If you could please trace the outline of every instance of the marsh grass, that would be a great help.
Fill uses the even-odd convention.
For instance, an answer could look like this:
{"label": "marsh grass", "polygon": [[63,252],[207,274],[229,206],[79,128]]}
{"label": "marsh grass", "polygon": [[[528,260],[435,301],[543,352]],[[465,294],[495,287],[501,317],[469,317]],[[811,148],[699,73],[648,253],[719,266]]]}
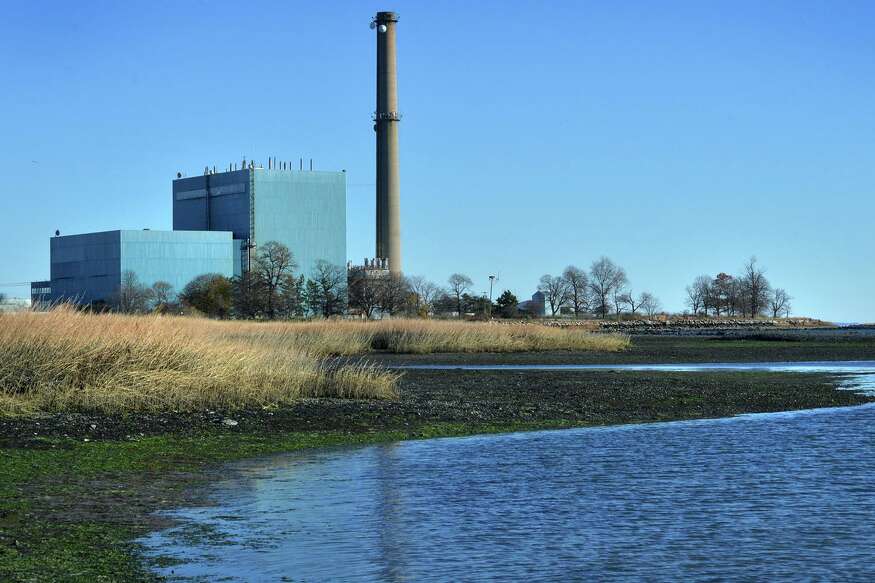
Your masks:
{"label": "marsh grass", "polygon": [[[616,334],[598,334],[576,328],[562,328],[534,325],[403,319],[376,321],[332,321],[265,323],[234,323],[231,334],[238,338],[255,338],[260,344],[300,349],[316,357],[333,356],[355,356],[377,351],[414,354],[548,351],[553,350],[612,352],[627,349],[631,344],[628,336]],[[211,322],[215,325],[229,325],[221,322]]]}
{"label": "marsh grass", "polygon": [[189,411],[207,408],[227,409],[289,403],[308,397],[369,398],[397,398],[397,374],[371,364],[336,364],[328,357],[365,355],[378,350],[398,353],[543,351],[547,350],[616,351],[628,347],[628,337],[541,326],[411,320],[368,322],[332,321],[306,322],[224,322],[195,318],[90,314],[62,306],[47,312],[23,312],[0,317],[0,414],[14,415],[40,411],[94,411],[113,413],[144,411]]}
{"label": "marsh grass", "polygon": [[329,366],[307,351],[261,343],[256,335],[232,335],[234,325],[192,319],[151,316],[93,315],[61,307],[46,313],[27,312],[0,317],[0,414],[22,414],[38,411],[98,411],[108,413],[174,410],[184,411],[211,408],[227,409],[293,402],[303,397],[396,398],[396,374],[367,365]]}

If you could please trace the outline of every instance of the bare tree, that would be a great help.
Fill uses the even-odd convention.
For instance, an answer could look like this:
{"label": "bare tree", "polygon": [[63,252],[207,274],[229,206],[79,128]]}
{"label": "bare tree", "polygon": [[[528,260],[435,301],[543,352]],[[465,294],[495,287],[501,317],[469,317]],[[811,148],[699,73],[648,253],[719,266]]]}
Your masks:
{"label": "bare tree", "polygon": [[415,309],[417,313],[424,309],[426,314],[432,310],[433,306],[441,291],[439,286],[427,279],[421,276],[413,276],[408,279],[411,292],[415,295],[414,299]]}
{"label": "bare tree", "polygon": [[590,292],[593,302],[593,308],[599,313],[602,318],[606,318],[610,309],[610,302],[615,290],[623,288],[626,284],[627,278],[624,270],[616,265],[608,257],[602,257],[593,263],[590,270],[589,285]]}
{"label": "bare tree", "polygon": [[541,277],[537,290],[544,294],[546,300],[550,307],[552,316],[555,316],[561,309],[561,308],[569,303],[569,282],[563,277],[546,274]]}
{"label": "bare tree", "polygon": [[744,266],[742,280],[742,290],[747,312],[753,317],[760,315],[768,306],[771,287],[765,275],[765,270],[758,266],[756,257],[752,256]]}
{"label": "bare tree", "polygon": [[569,265],[564,271],[562,277],[566,281],[568,288],[568,296],[569,302],[574,312],[575,317],[579,317],[590,309],[588,300],[589,290],[589,281],[585,271],[573,265]]}
{"label": "bare tree", "polygon": [[661,303],[651,292],[644,292],[640,295],[639,302],[640,306],[648,316],[648,318],[652,318],[661,311]]}
{"label": "bare tree", "polygon": [[782,288],[776,288],[772,293],[769,302],[769,307],[773,318],[777,318],[782,314],[788,317],[791,309],[791,303],[792,297]]}
{"label": "bare tree", "polygon": [[400,275],[390,274],[380,278],[378,286],[378,305],[382,313],[395,315],[404,309],[411,292],[406,278]]}
{"label": "bare tree", "polygon": [[[634,317],[636,314],[637,310],[641,309],[642,305],[642,299],[640,299],[636,299],[634,295],[631,291],[628,291],[619,295],[619,301],[624,305],[628,306],[630,314]],[[644,294],[642,294],[641,298],[643,298]]]}
{"label": "bare tree", "polygon": [[118,311],[125,313],[144,313],[149,311],[149,305],[152,298],[152,290],[140,282],[135,272],[128,270],[122,273],[119,287],[114,295],[114,299],[113,303]]}
{"label": "bare tree", "polygon": [[174,300],[174,290],[172,285],[168,282],[159,280],[154,283],[151,288],[151,298],[156,310],[162,311]]}
{"label": "bare tree", "polygon": [[374,275],[369,275],[368,270],[358,267],[349,272],[348,277],[348,299],[349,307],[360,311],[362,315],[369,319],[373,316],[374,312],[378,309],[380,301],[380,293],[378,277]]}
{"label": "bare tree", "polygon": [[473,281],[467,276],[463,274],[455,273],[450,276],[448,280],[449,288],[449,293],[455,301],[458,314],[461,319],[464,313],[462,299],[465,294],[469,293],[473,285]]}
{"label": "bare tree", "polygon": [[687,296],[686,301],[693,315],[697,315],[702,309],[707,310],[707,303],[710,295],[711,279],[708,275],[702,275],[697,277],[691,285],[687,286],[686,291]]}
{"label": "bare tree", "polygon": [[278,292],[281,284],[285,278],[293,273],[297,266],[292,253],[286,246],[275,241],[269,241],[258,247],[254,268],[254,273],[257,284],[262,291],[265,305],[265,311],[268,317],[272,319],[275,317],[276,306],[278,302]]}

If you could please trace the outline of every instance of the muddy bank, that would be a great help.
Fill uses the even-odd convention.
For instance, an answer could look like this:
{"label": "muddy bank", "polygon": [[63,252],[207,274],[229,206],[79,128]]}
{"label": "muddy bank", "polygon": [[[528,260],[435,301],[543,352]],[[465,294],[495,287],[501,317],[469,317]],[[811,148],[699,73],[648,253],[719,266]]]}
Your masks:
{"label": "muddy bank", "polygon": [[396,401],[324,399],[307,399],[291,407],[238,410],[108,416],[69,413],[28,418],[0,420],[0,447],[39,447],[48,439],[69,439],[85,441],[130,440],[157,435],[244,434],[271,435],[276,433],[338,431],[349,433],[365,433],[383,430],[407,430],[428,423],[501,424],[552,422],[599,424],[654,421],[672,418],[718,417],[740,413],[846,405],[868,402],[869,398],[832,388],[832,375],[819,374],[713,371],[692,373],[608,371],[445,371],[407,370],[400,380],[400,398]]}

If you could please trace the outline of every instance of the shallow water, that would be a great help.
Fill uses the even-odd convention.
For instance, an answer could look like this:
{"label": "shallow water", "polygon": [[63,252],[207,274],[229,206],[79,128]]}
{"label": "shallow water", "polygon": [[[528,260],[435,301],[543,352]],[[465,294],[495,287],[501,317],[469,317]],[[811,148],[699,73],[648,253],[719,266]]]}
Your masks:
{"label": "shallow water", "polygon": [[734,363],[682,363],[660,364],[422,364],[400,365],[392,367],[398,369],[423,370],[499,370],[539,371],[562,370],[576,371],[597,370],[676,372],[691,372],[721,370],[726,371],[755,371],[778,372],[823,373],[847,373],[868,374],[875,373],[875,361],[809,361],[805,362],[756,362]]}
{"label": "shallow water", "polygon": [[150,553],[173,556],[184,562],[160,571],[164,575],[212,580],[293,581],[553,580],[826,579],[867,580],[875,575],[875,405],[858,407],[742,416],[735,418],[405,442],[367,447],[326,449],[274,456],[235,464],[211,492],[216,506],[185,509],[172,513],[182,521],[178,527],[151,535],[142,541]]}

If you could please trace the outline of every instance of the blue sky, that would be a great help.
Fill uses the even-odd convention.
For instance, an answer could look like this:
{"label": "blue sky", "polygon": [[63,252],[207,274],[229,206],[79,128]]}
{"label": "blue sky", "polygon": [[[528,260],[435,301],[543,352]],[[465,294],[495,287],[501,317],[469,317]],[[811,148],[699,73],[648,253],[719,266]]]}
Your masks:
{"label": "blue sky", "polygon": [[[403,242],[406,269],[443,283],[454,270],[470,274],[479,292],[488,289],[488,274],[500,273],[498,286],[528,297],[540,276],[607,255],[626,268],[634,291],[653,291],[669,310],[682,310],[685,287],[697,274],[739,270],[747,257],[756,253],[772,281],[794,295],[795,312],[841,321],[875,321],[875,196],[875,4],[868,2],[410,2],[9,2],[0,23],[0,159],[4,162],[0,224],[7,259],[0,266],[0,285],[48,276],[48,239],[57,227],[65,234],[121,228],[171,229],[171,181],[177,171],[193,174],[243,158],[315,159],[316,168],[348,170],[348,249],[351,260],[374,254],[374,148],[370,117],[374,107],[374,43],[368,20],[378,10],[398,10]],[[10,295],[25,295],[25,287],[0,287]]]}

